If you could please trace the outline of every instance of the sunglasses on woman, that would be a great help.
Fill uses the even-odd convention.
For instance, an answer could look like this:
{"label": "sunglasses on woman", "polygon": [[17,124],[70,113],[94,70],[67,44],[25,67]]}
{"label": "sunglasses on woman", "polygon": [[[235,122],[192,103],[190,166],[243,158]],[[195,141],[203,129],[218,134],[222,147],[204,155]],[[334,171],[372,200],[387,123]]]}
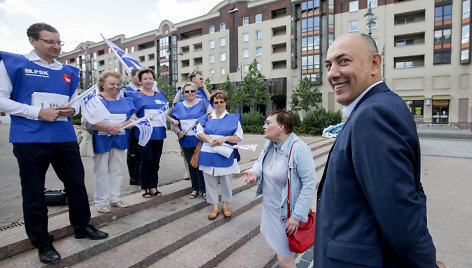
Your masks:
{"label": "sunglasses on woman", "polygon": [[184,92],[185,94],[190,93],[194,93],[197,91],[195,90],[185,90]]}

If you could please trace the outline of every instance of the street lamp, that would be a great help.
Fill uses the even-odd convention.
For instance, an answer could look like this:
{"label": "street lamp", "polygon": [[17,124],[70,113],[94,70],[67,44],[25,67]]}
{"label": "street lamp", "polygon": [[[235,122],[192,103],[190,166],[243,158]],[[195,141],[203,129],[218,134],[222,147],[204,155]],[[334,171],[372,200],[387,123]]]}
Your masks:
{"label": "street lamp", "polygon": [[376,24],[375,19],[376,21],[376,18],[373,13],[371,7],[371,2],[369,1],[368,9],[366,14],[364,14],[364,18],[365,16],[367,20],[367,24],[369,31],[368,33],[370,37],[372,34],[372,26]]}

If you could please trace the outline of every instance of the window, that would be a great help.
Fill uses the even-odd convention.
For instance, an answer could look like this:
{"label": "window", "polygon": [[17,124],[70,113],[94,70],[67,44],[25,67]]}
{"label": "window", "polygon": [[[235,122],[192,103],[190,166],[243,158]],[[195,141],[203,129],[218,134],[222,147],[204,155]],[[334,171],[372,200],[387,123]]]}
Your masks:
{"label": "window", "polygon": [[258,31],[256,31],[256,39],[262,39],[262,31],[260,30]]}
{"label": "window", "polygon": [[349,12],[353,12],[358,10],[359,8],[359,4],[357,0],[355,1],[353,1],[349,2]]}
{"label": "window", "polygon": [[308,32],[320,30],[320,17],[318,16],[314,16],[316,17],[311,17],[304,19],[302,19],[302,32]]}
{"label": "window", "polygon": [[262,14],[257,14],[255,17],[255,23],[263,22],[262,21]]}
{"label": "window", "polygon": [[413,45],[414,43],[414,39],[400,39],[395,42],[395,46],[399,47],[409,45]]}
{"label": "window", "polygon": [[396,24],[404,24],[411,23],[415,21],[415,18],[413,17],[406,17],[404,18],[400,18],[396,20]]}
{"label": "window", "polygon": [[249,49],[243,49],[243,58],[248,58],[249,56]]}
{"label": "window", "polygon": [[221,75],[225,75],[226,74],[225,69],[226,68],[221,68]]}
{"label": "window", "polygon": [[220,41],[220,46],[223,47],[226,45],[226,38],[221,38]]}
{"label": "window", "polygon": [[257,69],[260,71],[262,68],[261,64],[259,62],[257,65]]}
{"label": "window", "polygon": [[243,33],[243,37],[242,35],[243,39],[242,37],[243,41],[244,42],[248,42],[249,40],[249,33]]}
{"label": "window", "polygon": [[378,6],[378,1],[376,0],[368,0],[367,7],[369,6],[369,2],[371,4],[371,8],[374,8]]}
{"label": "window", "polygon": [[464,61],[469,60],[469,50],[462,50],[461,53],[461,61]]}
{"label": "window", "polygon": [[210,45],[210,49],[214,48],[215,47],[215,43],[214,40],[210,40],[209,47]]}
{"label": "window", "polygon": [[436,7],[435,10],[435,21],[440,21],[451,20],[452,18],[452,5],[445,5],[447,6]]}
{"label": "window", "polygon": [[441,45],[442,47],[445,45],[450,45],[451,43],[451,29],[446,29],[442,30],[436,30],[434,33],[435,38],[434,39],[434,45]]}
{"label": "window", "polygon": [[262,47],[256,47],[256,56],[258,56],[262,55]]}
{"label": "window", "polygon": [[214,69],[210,69],[210,76],[214,76],[214,71],[215,73]]}
{"label": "window", "polygon": [[220,31],[222,31],[226,30],[226,22],[225,24],[224,22],[220,24]]}
{"label": "window", "polygon": [[[373,18],[372,21],[373,22],[372,25],[372,29],[376,29],[377,27],[377,18]],[[367,29],[369,29],[369,27],[367,24]]]}
{"label": "window", "polygon": [[226,61],[226,53],[221,53],[220,56],[220,61],[223,61],[221,62]]}
{"label": "window", "polygon": [[135,46],[131,47],[131,53],[134,53],[134,47]]}
{"label": "window", "polygon": [[359,29],[359,22],[357,21],[351,21],[349,24],[349,32],[357,32]]}
{"label": "window", "polygon": [[245,73],[246,71],[246,73],[249,72],[249,65],[244,65],[243,69]]}
{"label": "window", "polygon": [[215,54],[214,56],[213,54],[209,56],[209,61],[210,63],[214,63],[215,61]]}
{"label": "window", "polygon": [[414,68],[414,61],[412,60],[399,60],[395,61],[395,68],[397,69],[410,68]]}
{"label": "window", "polygon": [[439,50],[434,52],[434,63],[432,64],[450,64],[451,62],[451,51],[450,49],[448,50]]}
{"label": "window", "polygon": [[243,20],[243,26],[245,26],[249,24],[249,17],[244,17]]}
{"label": "window", "polygon": [[465,19],[470,17],[470,0],[469,0],[462,2],[462,19]]}
{"label": "window", "polygon": [[215,32],[215,26],[213,25],[212,24],[209,28],[209,32],[210,34]]}

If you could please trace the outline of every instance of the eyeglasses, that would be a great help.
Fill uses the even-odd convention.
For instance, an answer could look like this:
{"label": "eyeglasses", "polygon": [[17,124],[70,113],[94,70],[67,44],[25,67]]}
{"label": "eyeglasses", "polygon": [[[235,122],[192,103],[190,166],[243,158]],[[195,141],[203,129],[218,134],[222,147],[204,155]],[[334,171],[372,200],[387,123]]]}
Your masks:
{"label": "eyeglasses", "polygon": [[52,45],[57,44],[59,46],[64,46],[64,42],[60,41],[56,41],[43,39],[39,38],[39,40],[41,40],[48,44],[48,45]]}
{"label": "eyeglasses", "polygon": [[225,101],[215,101],[212,103],[216,105],[225,103]]}
{"label": "eyeglasses", "polygon": [[185,90],[184,92],[185,94],[190,93],[194,93],[197,91],[195,90]]}

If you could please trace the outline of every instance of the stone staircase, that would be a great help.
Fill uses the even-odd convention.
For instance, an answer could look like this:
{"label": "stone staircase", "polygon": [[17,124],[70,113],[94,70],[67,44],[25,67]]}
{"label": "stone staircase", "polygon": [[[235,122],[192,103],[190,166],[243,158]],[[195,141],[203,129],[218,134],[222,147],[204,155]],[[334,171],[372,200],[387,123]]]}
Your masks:
{"label": "stone staircase", "polygon": [[[235,177],[233,181],[233,200],[230,205],[233,215],[231,219],[225,219],[221,214],[213,222],[206,219],[211,207],[200,196],[192,200],[187,197],[191,193],[190,182],[182,180],[159,188],[163,193],[162,197],[143,199],[139,192],[121,198],[131,206],[127,208],[112,208],[112,213],[99,214],[91,207],[92,215],[91,223],[110,235],[109,239],[93,241],[86,239],[77,240],[73,236],[73,231],[69,223],[67,212],[49,217],[49,229],[55,238],[54,245],[61,255],[61,261],[51,267],[223,267],[273,267],[276,263],[276,256],[259,232],[262,208],[262,197],[255,198],[256,184],[245,184],[242,177]],[[23,225],[0,231],[0,267],[35,267],[46,266],[39,261],[37,252],[28,241]],[[317,180],[321,177],[329,150],[334,141],[333,139],[325,139],[309,144],[317,167]],[[255,159],[240,164],[241,170],[251,168]]]}

